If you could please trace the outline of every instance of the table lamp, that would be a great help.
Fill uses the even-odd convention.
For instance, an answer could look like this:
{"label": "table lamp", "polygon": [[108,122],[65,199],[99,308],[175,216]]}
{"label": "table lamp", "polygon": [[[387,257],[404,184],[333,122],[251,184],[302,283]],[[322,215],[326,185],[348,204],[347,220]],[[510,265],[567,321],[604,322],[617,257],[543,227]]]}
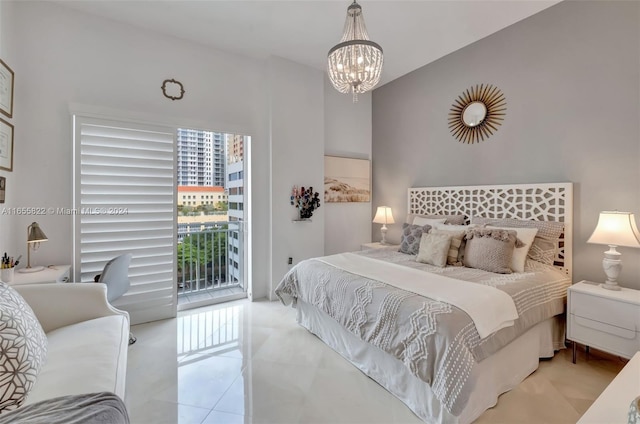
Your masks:
{"label": "table lamp", "polygon": [[387,229],[386,224],[394,224],[394,217],[393,219],[391,208],[386,206],[379,206],[377,210],[376,214],[373,220],[373,223],[383,224],[381,230],[381,234],[382,238],[381,240],[381,244],[387,244],[386,239],[386,235]]}
{"label": "table lamp", "polygon": [[43,266],[31,267],[30,262],[30,250],[38,250],[40,243],[48,240],[47,236],[44,233],[40,228],[38,222],[34,222],[28,226],[27,249],[28,257],[27,267],[21,269],[17,271],[23,273],[33,272],[37,272],[42,270],[45,268]]}
{"label": "table lamp", "polygon": [[640,248],[640,237],[633,213],[613,211],[604,211],[600,213],[597,226],[593,233],[587,242],[589,243],[609,245],[609,250],[604,252],[603,267],[608,280],[600,286],[610,290],[620,290],[620,286],[616,282],[618,276],[622,268],[621,253],[615,249],[619,246]]}

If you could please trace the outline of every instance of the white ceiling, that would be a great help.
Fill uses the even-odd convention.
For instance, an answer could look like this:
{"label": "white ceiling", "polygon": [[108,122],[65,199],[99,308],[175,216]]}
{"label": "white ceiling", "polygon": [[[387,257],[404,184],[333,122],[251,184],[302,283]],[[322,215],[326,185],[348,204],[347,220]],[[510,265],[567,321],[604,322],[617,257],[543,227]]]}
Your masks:
{"label": "white ceiling", "polygon": [[[107,0],[59,0],[66,6],[147,29],[244,55],[260,58],[275,55],[319,69],[325,69],[327,51],[340,40],[349,0],[331,0],[317,1],[297,0],[281,1],[261,0],[255,1],[233,0],[174,0],[170,1],[148,0],[125,1]],[[412,1],[360,0],[370,39],[381,45],[384,51],[382,85],[559,2],[559,0],[504,0],[500,1],[472,0],[416,0]]]}

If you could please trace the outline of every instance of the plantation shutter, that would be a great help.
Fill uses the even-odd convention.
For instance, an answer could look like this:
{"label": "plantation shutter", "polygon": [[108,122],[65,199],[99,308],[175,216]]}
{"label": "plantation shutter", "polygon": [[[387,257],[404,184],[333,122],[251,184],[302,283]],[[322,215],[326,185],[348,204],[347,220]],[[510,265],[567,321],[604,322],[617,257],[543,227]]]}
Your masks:
{"label": "plantation shutter", "polygon": [[175,184],[174,131],[170,128],[101,119],[76,115],[74,119],[74,206],[75,210],[74,235],[75,281],[90,282],[102,271],[107,261],[123,253],[133,254],[129,274],[131,286],[127,293],[114,302],[115,306],[130,313],[132,324],[176,316],[175,259],[176,226],[175,221]]}

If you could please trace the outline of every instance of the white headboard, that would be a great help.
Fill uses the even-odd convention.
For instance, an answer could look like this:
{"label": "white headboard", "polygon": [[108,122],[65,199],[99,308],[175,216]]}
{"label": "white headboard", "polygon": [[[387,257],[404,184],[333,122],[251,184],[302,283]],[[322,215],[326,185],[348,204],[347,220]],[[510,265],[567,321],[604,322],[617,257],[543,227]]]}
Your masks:
{"label": "white headboard", "polygon": [[565,223],[564,232],[559,242],[555,264],[570,276],[572,275],[573,201],[572,183],[546,183],[538,184],[488,185],[479,186],[433,187],[408,188],[408,213],[424,215],[437,214],[465,214],[468,220],[473,216],[492,218],[512,218],[524,220],[559,221]]}

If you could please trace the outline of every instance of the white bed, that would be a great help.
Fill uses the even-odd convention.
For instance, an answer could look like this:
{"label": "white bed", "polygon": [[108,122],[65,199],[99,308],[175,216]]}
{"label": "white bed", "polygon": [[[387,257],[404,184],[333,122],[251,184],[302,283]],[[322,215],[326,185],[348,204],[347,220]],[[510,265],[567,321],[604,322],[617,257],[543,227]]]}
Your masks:
{"label": "white bed", "polygon": [[[449,214],[464,214],[468,217],[507,218],[565,222],[564,231],[555,260],[559,272],[545,268],[540,273],[557,281],[544,290],[552,293],[544,316],[531,306],[527,313],[541,316],[535,325],[521,317],[512,328],[522,328],[517,332],[509,328],[496,332],[486,339],[480,338],[472,324],[473,334],[465,339],[459,336],[467,330],[451,329],[453,336],[443,337],[449,329],[442,323],[442,337],[438,336],[441,329],[432,331],[422,344],[429,345],[425,357],[408,361],[409,351],[421,343],[407,344],[405,336],[396,336],[409,327],[407,321],[416,314],[399,309],[402,303],[443,305],[429,298],[417,297],[413,292],[405,296],[387,295],[380,303],[395,304],[395,316],[379,319],[374,328],[375,340],[362,336],[361,328],[340,318],[340,311],[352,321],[358,301],[348,305],[351,284],[360,284],[356,296],[372,297],[372,289],[377,290],[382,280],[367,279],[362,275],[342,274],[336,278],[335,270],[325,271],[323,267],[331,267],[329,259],[316,259],[291,270],[277,291],[283,300],[290,300],[297,306],[298,322],[405,403],[419,418],[430,423],[470,423],[497,402],[498,396],[516,386],[537,368],[539,357],[550,357],[564,345],[563,292],[570,282],[571,264],[571,245],[572,187],[570,183],[550,184],[425,188],[409,188],[409,213],[418,215]],[[406,261],[400,253],[379,251],[370,253],[374,261],[376,255],[392,262]],[[514,303],[530,302],[530,289],[519,288]],[[497,284],[488,284],[498,288],[511,282],[510,277],[496,277]],[[323,291],[332,284],[339,293],[332,298]],[[526,277],[513,274],[519,284],[525,284]],[[481,275],[476,279],[485,283],[494,277]],[[481,345],[496,346],[483,354]],[[537,275],[534,267],[528,267],[529,275]],[[451,360],[450,350],[456,352],[456,360]],[[460,373],[443,378],[442,373]],[[391,308],[384,306],[383,315]],[[385,327],[386,335],[377,327]],[[402,339],[394,344],[393,338]],[[393,353],[406,348],[401,354]],[[321,280],[312,283],[304,280]]]}

